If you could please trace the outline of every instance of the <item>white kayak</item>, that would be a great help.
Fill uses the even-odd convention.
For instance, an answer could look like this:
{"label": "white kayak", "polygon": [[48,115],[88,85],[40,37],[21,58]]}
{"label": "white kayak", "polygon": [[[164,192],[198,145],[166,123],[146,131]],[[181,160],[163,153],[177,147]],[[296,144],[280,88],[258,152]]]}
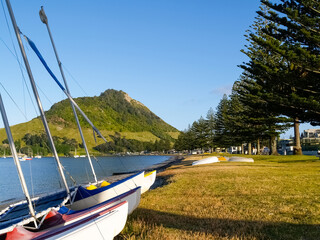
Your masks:
{"label": "white kayak", "polygon": [[220,162],[217,157],[210,157],[196,161],[192,163],[193,167],[195,165],[208,164],[212,163],[216,163]]}
{"label": "white kayak", "polygon": [[253,162],[255,161],[251,158],[239,157],[230,157],[228,161],[231,162]]}
{"label": "white kayak", "polygon": [[141,189],[141,193],[144,193],[149,190],[152,185],[154,184],[156,177],[156,170],[153,171],[145,174],[144,177],[143,184]]}

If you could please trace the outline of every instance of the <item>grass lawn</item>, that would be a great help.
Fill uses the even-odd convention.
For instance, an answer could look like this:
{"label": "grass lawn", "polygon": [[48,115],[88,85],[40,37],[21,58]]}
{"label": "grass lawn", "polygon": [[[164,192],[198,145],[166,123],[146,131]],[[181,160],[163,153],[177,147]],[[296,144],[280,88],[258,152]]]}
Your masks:
{"label": "grass lawn", "polygon": [[253,156],[255,163],[238,163],[224,162],[195,166],[191,166],[191,162],[200,158],[191,156],[182,161],[180,165],[174,165],[157,175],[164,183],[164,185],[148,192],[143,195],[139,207],[129,217],[125,228],[116,239],[320,239],[320,162],[316,156]]}

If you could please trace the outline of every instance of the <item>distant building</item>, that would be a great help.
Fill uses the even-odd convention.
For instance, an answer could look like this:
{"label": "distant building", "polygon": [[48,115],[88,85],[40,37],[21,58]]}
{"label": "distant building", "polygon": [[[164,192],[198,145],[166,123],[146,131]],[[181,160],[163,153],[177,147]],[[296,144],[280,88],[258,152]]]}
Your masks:
{"label": "distant building", "polygon": [[320,143],[320,129],[307,129],[306,131],[305,129],[301,135],[301,144],[304,145],[319,145]]}
{"label": "distant building", "polygon": [[233,146],[232,146],[228,149],[228,153],[234,154],[238,154],[241,153],[241,147]]}

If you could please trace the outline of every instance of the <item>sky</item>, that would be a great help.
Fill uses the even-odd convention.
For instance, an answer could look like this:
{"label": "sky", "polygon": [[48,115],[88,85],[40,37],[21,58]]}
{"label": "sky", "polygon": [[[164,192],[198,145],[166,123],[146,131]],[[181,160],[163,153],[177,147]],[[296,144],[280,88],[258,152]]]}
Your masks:
{"label": "sky", "polygon": [[[210,107],[215,110],[223,94],[230,94],[233,83],[238,79],[242,71],[238,66],[249,59],[239,51],[244,48],[246,41],[244,36],[245,32],[253,22],[259,6],[259,0],[234,0],[224,1],[202,0],[163,0],[159,1],[141,0],[121,0],[113,1],[107,0],[85,1],[40,0],[22,1],[12,0],[11,3],[20,31],[33,40],[57,77],[62,81],[59,70],[45,25],[40,21],[38,12],[43,5],[49,21],[50,27],[60,59],[63,65],[72,97],[97,96],[108,89],[124,90],[133,98],[141,102],[162,119],[179,130],[183,130],[202,116],[205,117]],[[0,92],[3,98],[11,125],[27,121],[38,115],[28,93],[31,89],[27,75],[23,67],[20,69],[15,52],[22,63],[21,55],[4,0],[2,2],[0,13],[0,81],[6,90],[0,86]],[[66,97],[49,76],[24,40],[26,50],[44,109],[48,110],[52,104],[62,100]],[[287,138],[294,133],[292,129],[281,136]],[[314,128],[309,125],[302,125],[300,130]],[[10,94],[19,108],[18,109],[6,92]],[[9,31],[5,16],[9,22]],[[24,83],[24,78],[27,83],[28,89]]]}

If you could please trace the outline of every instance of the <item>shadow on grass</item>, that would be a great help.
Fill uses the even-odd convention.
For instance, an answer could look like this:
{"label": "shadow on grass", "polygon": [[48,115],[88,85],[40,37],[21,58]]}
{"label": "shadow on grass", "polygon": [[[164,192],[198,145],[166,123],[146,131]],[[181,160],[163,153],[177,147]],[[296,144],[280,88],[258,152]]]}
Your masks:
{"label": "shadow on grass", "polygon": [[165,176],[157,176],[155,181],[153,185],[149,188],[152,189],[154,189],[165,186],[166,185],[170,183],[168,180],[169,179],[174,175],[167,175]]}
{"label": "shadow on grass", "polygon": [[198,218],[190,216],[184,216],[147,209],[139,208],[134,211],[134,213],[129,217],[130,221],[139,220],[150,226],[162,226],[168,228],[172,228],[185,231],[190,231],[193,233],[203,233],[215,236],[230,238],[233,237],[244,239],[248,238],[265,239],[320,239],[320,225],[302,224],[296,224],[281,222],[265,222],[261,221],[239,220],[212,218]]}
{"label": "shadow on grass", "polygon": [[319,159],[314,159],[310,160],[287,160],[279,161],[275,161],[273,162],[284,163],[307,163],[316,162],[320,162]]}

